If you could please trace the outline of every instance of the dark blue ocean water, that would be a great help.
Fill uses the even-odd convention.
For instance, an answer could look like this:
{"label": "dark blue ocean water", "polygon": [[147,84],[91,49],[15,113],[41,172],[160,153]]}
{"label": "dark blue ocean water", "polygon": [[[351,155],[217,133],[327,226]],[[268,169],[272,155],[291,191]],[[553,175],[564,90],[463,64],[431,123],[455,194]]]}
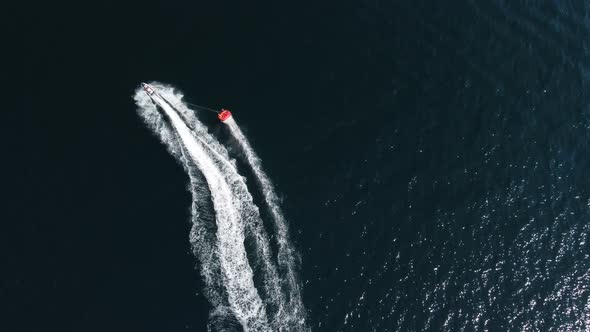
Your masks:
{"label": "dark blue ocean water", "polygon": [[[300,275],[310,328],[314,331],[578,331],[590,329],[590,179],[590,5],[584,1],[473,1],[447,2],[374,0],[359,2],[204,4],[176,3],[121,7],[104,3],[88,10],[64,8],[62,19],[40,13],[29,16],[23,38],[28,55],[25,71],[35,82],[25,103],[32,134],[22,139],[37,146],[25,171],[26,222],[14,227],[18,235],[6,257],[8,275],[2,289],[12,300],[9,316],[17,318],[19,330],[201,331],[206,328],[209,310],[189,242],[187,175],[137,118],[131,95],[140,81],[157,80],[180,87],[189,102],[231,108],[281,195],[294,243],[302,259]],[[223,137],[223,127],[212,120],[210,131]],[[47,104],[58,96],[68,96],[67,101]],[[99,91],[81,82],[101,87]]]}
{"label": "dark blue ocean water", "polygon": [[[303,174],[303,181],[279,181],[307,195],[291,195],[285,203],[291,208],[293,221],[306,220],[305,224],[294,225],[304,258],[303,276],[308,307],[317,330],[386,331],[460,330],[571,331],[587,330],[590,318],[589,207],[589,183],[586,176],[589,165],[589,45],[588,5],[581,2],[559,3],[469,2],[458,5],[417,5],[385,4],[381,1],[368,4],[356,14],[363,23],[358,39],[328,42],[327,49],[346,49],[353,59],[334,52],[332,61],[325,62],[325,86],[345,80],[351,83],[334,94],[319,92],[311,113],[303,112],[310,122],[322,121],[319,128],[289,172]],[[351,91],[364,91],[363,98]],[[356,65],[361,60],[364,65],[360,71]]]}

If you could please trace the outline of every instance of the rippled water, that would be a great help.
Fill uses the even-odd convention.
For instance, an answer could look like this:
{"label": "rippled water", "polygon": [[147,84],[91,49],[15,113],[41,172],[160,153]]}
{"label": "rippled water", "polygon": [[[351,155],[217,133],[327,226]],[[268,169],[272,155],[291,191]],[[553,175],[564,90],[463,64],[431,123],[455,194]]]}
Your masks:
{"label": "rippled water", "polygon": [[[312,144],[307,154],[318,163],[307,167],[319,169],[305,184],[320,189],[311,197],[292,204],[310,204],[322,212],[320,217],[301,211],[296,219],[316,220],[317,225],[300,227],[307,301],[315,319],[315,330],[435,331],[448,330],[580,331],[590,328],[590,249],[587,239],[590,228],[590,182],[586,177],[590,170],[590,83],[590,6],[582,1],[541,3],[502,1],[488,2],[471,1],[450,6],[441,4],[408,5],[372,3],[362,10],[369,26],[367,87],[386,87],[367,119],[344,114],[326,140]],[[395,21],[387,19],[390,12],[397,12]],[[384,71],[371,70],[379,64]],[[330,161],[340,155],[339,162]]]}

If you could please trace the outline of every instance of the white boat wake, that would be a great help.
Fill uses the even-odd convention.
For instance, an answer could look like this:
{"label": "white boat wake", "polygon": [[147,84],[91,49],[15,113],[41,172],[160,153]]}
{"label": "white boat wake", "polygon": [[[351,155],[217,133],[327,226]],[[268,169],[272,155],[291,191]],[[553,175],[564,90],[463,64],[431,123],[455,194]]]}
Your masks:
{"label": "white boat wake", "polygon": [[200,263],[200,270],[206,285],[204,293],[213,307],[209,322],[209,330],[228,329],[237,321],[245,331],[307,331],[305,312],[301,299],[301,292],[296,276],[295,253],[288,241],[287,227],[280,210],[278,199],[268,178],[262,171],[259,160],[233,120],[228,123],[231,131],[243,150],[261,188],[275,225],[278,252],[273,256],[268,235],[244,179],[238,172],[234,162],[230,159],[226,150],[195,117],[195,113],[183,103],[181,94],[161,84],[151,84],[159,93],[151,97],[162,107],[156,108],[152,100],[139,88],[134,98],[139,108],[139,114],[167,147],[173,156],[182,163],[190,178],[190,190],[193,196],[191,242],[194,252]]}
{"label": "white boat wake", "polygon": [[[223,122],[228,125],[233,136],[238,143],[255,175],[257,182],[261,189],[266,204],[269,210],[274,223],[275,231],[278,247],[278,259],[279,269],[283,272],[285,277],[281,280],[283,289],[285,289],[288,295],[288,305],[297,312],[304,312],[296,269],[296,264],[298,257],[289,242],[288,229],[285,219],[280,207],[280,200],[277,195],[273,185],[269,178],[263,170],[261,162],[257,155],[256,155],[249,142],[233,118],[231,118]],[[290,315],[289,318],[296,318],[298,315]]]}

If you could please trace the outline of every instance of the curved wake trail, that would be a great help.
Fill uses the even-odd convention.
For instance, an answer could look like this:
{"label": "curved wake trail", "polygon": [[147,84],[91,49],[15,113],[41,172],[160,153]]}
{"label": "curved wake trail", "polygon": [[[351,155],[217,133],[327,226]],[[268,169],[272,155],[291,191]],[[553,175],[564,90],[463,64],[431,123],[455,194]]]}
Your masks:
{"label": "curved wake trail", "polygon": [[267,319],[263,304],[254,286],[252,270],[248,263],[244,242],[244,231],[234,204],[232,194],[228,184],[213,160],[204,149],[203,144],[196,139],[184,122],[171,107],[163,107],[188,154],[195,162],[205,177],[209,186],[217,218],[219,249],[220,253],[219,257],[224,280],[228,290],[228,300],[238,320],[249,330],[269,330]]}
{"label": "curved wake trail", "polygon": [[285,277],[283,280],[284,286],[288,293],[288,306],[292,312],[287,317],[292,320],[291,324],[299,324],[302,329],[305,319],[305,313],[301,298],[301,292],[299,288],[296,271],[296,263],[295,259],[297,256],[289,242],[288,229],[286,221],[280,207],[280,200],[276,194],[274,187],[270,179],[263,170],[261,161],[255,153],[245,136],[235,121],[232,117],[225,121],[229,128],[233,137],[238,143],[246,158],[249,165],[253,171],[257,181],[262,190],[262,194],[273,219],[275,228],[278,245],[278,260],[279,266]]}
{"label": "curved wake trail", "polygon": [[[307,330],[304,323],[302,306],[293,307],[292,288],[286,292],[271,251],[269,238],[264,228],[257,208],[243,178],[221,144],[207,132],[207,128],[195,118],[194,113],[182,101],[182,96],[171,88],[158,84],[152,84],[170,104],[162,103],[165,117],[142,91],[136,91],[135,99],[139,109],[140,116],[165,144],[172,155],[180,161],[191,179],[190,190],[193,196],[191,242],[195,254],[201,263],[201,273],[206,284],[205,294],[214,308],[210,316],[209,328],[225,330],[236,318],[246,331],[288,331]],[[206,202],[210,196],[214,215],[207,212],[212,209]],[[279,269],[282,269],[282,255],[279,251]],[[296,290],[299,295],[299,287],[295,283]],[[202,185],[206,182],[208,190]],[[255,288],[259,281],[261,287]]]}

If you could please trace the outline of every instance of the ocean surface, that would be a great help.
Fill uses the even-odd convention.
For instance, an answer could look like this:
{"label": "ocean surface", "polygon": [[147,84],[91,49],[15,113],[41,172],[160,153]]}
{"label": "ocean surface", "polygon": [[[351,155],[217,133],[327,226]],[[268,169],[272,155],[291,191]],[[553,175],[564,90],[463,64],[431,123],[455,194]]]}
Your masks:
{"label": "ocean surface", "polygon": [[[9,331],[201,331],[211,328],[211,306],[189,238],[191,207],[188,175],[137,115],[133,95],[140,82],[156,80],[177,87],[189,103],[230,108],[275,186],[288,224],[291,244],[301,260],[298,273],[307,327],[313,331],[590,331],[590,82],[590,1],[373,1],[271,2],[231,4],[149,3],[125,6],[108,2],[85,8],[56,5],[30,13],[18,35],[26,54],[23,76],[32,83],[23,102],[27,135],[16,136],[30,148],[18,180],[25,197],[20,222],[9,225],[10,240],[4,241],[1,297],[8,299]],[[200,114],[209,131],[232,151],[227,129],[211,115]],[[225,328],[240,331],[239,323]]]}

